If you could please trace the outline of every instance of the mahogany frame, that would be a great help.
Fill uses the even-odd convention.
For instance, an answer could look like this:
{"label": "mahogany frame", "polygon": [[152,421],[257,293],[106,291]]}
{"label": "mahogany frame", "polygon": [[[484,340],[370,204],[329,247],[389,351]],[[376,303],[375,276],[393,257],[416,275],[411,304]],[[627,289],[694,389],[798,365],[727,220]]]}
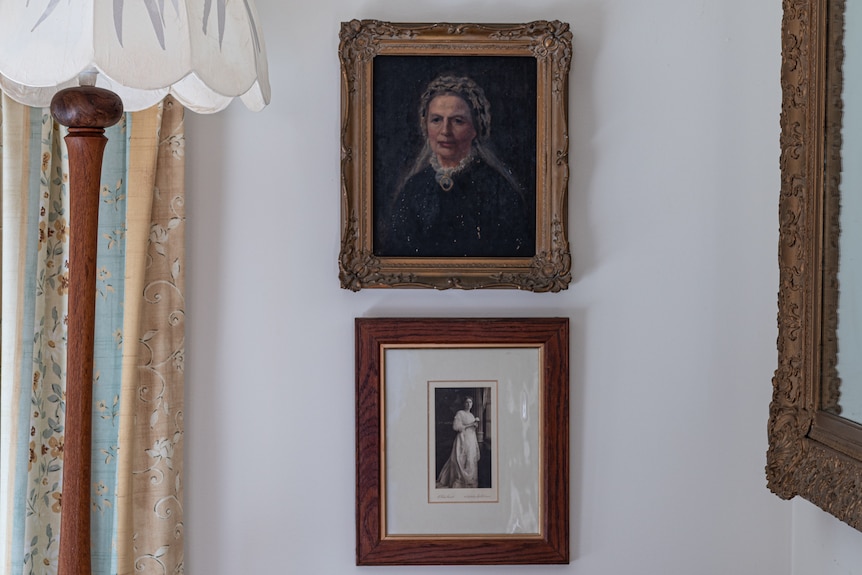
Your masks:
{"label": "mahogany frame", "polygon": [[[419,565],[562,564],[569,563],[569,337],[568,318],[491,319],[359,318],[355,320],[356,348],[356,565]],[[383,428],[384,398],[382,363],[386,347],[426,347],[436,345],[461,347],[538,346],[541,351],[541,423],[539,433],[540,453],[540,533],[527,535],[407,535],[388,536],[385,532],[385,471],[385,433]]]}

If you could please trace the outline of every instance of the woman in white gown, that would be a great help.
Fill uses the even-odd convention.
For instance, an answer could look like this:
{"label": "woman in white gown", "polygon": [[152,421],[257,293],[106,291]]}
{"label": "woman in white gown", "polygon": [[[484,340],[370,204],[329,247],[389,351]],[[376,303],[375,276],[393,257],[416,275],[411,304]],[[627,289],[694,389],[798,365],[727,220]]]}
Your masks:
{"label": "woman in white gown", "polygon": [[453,424],[453,428],[457,433],[452,449],[450,457],[443,467],[436,481],[436,488],[478,488],[478,463],[480,454],[476,431],[480,420],[473,415],[471,411],[473,403],[472,398],[467,397],[464,404],[464,408],[456,413]]}

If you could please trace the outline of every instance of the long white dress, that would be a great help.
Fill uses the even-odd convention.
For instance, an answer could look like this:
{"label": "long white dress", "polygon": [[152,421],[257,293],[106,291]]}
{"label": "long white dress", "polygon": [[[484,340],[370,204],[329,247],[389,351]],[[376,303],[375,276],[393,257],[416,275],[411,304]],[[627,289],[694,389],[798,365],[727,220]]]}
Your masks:
{"label": "long white dress", "polygon": [[477,420],[469,411],[459,410],[454,419],[453,428],[457,433],[449,459],[443,467],[437,479],[436,486],[440,488],[476,488],[478,484],[478,463],[480,456],[475,425],[471,425]]}

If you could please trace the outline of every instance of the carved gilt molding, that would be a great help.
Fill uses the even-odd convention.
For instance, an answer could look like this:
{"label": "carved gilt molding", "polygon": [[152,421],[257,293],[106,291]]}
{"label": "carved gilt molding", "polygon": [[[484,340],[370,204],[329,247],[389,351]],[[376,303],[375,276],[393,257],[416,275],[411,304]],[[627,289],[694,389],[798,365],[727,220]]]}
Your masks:
{"label": "carved gilt molding", "polygon": [[[341,66],[341,245],[339,257],[339,276],[342,287],[356,292],[363,288],[420,287],[438,289],[510,288],[539,292],[556,292],[567,288],[571,281],[571,255],[567,235],[569,166],[568,115],[568,75],[572,57],[572,35],[568,24],[557,21],[538,21],[525,24],[390,23],[373,20],[354,20],[342,23],[339,47]],[[374,238],[375,210],[374,185],[374,60],[385,56],[425,56],[466,57],[481,56],[535,58],[536,67],[535,252],[527,257],[384,257],[375,252]]]}
{"label": "carved gilt molding", "polygon": [[843,0],[783,0],[781,85],[782,89],[779,224],[778,364],[773,380],[773,393],[768,424],[769,447],[767,453],[766,475],[769,489],[784,499],[801,496],[857,529],[862,528],[862,427],[837,416],[840,380],[835,368],[838,348],[837,334],[839,202],[841,131],[841,94],[843,50]]}

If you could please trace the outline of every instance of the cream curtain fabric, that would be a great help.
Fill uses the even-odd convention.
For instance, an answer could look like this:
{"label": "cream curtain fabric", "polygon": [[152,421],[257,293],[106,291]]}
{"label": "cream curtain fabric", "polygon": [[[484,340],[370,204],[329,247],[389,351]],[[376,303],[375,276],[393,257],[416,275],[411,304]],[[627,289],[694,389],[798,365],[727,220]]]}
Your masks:
{"label": "cream curtain fabric", "polygon": [[[126,115],[119,125],[109,129],[102,176],[99,236],[93,418],[92,529],[94,574],[183,573],[183,371],[184,347],[184,139],[182,106],[169,99],[149,110]],[[56,574],[62,493],[65,369],[66,332],[68,243],[75,233],[68,228],[68,169],[62,129],[53,122],[47,110],[26,108],[3,95],[0,110],[2,158],[2,360],[0,376],[0,572],[12,574]]]}

